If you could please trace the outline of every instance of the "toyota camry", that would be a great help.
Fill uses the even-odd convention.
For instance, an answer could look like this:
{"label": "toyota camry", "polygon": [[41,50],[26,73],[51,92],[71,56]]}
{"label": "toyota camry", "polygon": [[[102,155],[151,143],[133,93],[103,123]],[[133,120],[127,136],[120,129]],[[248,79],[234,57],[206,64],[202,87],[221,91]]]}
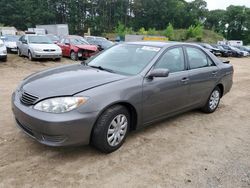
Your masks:
{"label": "toyota camry", "polygon": [[118,149],[124,142],[129,132],[135,130],[140,129],[157,121],[194,109],[200,109],[207,114],[216,111],[222,97],[231,90],[233,80],[233,67],[227,62],[223,62],[208,51],[197,45],[184,43],[146,42],[131,42],[118,44],[89,59],[87,62],[59,67],[36,73],[24,79],[17,88],[12,97],[12,109],[18,126],[28,135],[42,144],[53,146],[63,146],[91,144],[102,152],[109,153]]}

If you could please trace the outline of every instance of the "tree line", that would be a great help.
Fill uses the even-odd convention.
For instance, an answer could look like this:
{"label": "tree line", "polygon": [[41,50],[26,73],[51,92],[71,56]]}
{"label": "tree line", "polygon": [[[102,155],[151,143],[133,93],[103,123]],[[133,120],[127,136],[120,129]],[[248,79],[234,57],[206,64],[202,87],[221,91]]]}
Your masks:
{"label": "tree line", "polygon": [[194,27],[201,24],[205,29],[210,29],[222,34],[226,39],[240,39],[250,43],[250,8],[243,6],[230,6],[225,10],[216,10],[208,11],[207,4],[204,0],[195,0],[191,2],[187,2],[184,0],[10,0],[0,0],[0,23],[9,26],[14,26],[19,29],[24,30],[30,27],[34,27],[39,24],[50,24],[69,23],[70,33],[78,34],[82,34],[87,31],[87,28],[91,28],[92,34],[98,35],[115,31],[119,24],[123,24],[127,28],[137,31],[143,28],[146,30],[164,30],[170,23],[175,29]]}

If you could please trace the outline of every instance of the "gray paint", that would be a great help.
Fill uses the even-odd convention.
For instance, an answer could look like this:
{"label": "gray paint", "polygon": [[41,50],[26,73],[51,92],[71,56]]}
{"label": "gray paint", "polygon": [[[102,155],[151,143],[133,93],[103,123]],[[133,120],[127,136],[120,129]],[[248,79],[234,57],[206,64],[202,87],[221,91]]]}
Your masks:
{"label": "gray paint", "polygon": [[[105,109],[115,104],[121,103],[125,103],[132,106],[135,110],[137,118],[137,123],[134,128],[138,129],[154,122],[186,111],[204,106],[211,92],[218,84],[222,84],[224,88],[224,94],[230,91],[232,85],[233,67],[228,64],[224,64],[211,53],[198,46],[182,43],[138,42],[133,44],[137,44],[161,47],[162,49],[140,74],[133,76],[126,76],[105,72],[81,65],[70,65],[52,69],[35,74],[25,79],[16,90],[13,95],[12,101],[13,111],[16,118],[22,124],[33,130],[38,134],[32,137],[44,144],[55,146],[60,146],[82,144],[88,144],[90,139],[92,129],[97,119]],[[157,61],[165,51],[175,46],[182,46],[185,50],[185,46],[197,47],[206,53],[211,60],[217,65],[213,67],[208,67],[191,70],[188,69],[189,65],[185,57],[187,70],[175,73],[170,73],[168,77],[148,79],[148,76]],[[19,98],[22,90],[37,96],[42,100],[53,97],[64,96],[84,96],[89,97],[87,103],[72,111],[64,114],[51,114],[37,111],[31,106],[22,105]],[[67,139],[59,143],[51,142],[41,139],[41,134],[54,135],[65,135]]]}

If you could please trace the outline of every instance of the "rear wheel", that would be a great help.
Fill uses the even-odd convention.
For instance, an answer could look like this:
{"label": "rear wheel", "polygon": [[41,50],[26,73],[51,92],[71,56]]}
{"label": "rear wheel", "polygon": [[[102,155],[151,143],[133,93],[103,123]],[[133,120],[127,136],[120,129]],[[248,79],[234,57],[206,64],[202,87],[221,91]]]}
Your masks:
{"label": "rear wheel", "polygon": [[208,113],[213,113],[218,108],[220,101],[221,95],[221,91],[219,87],[216,87],[212,92],[206,104],[202,109],[203,112]]}
{"label": "rear wheel", "polygon": [[124,142],[126,138],[130,125],[130,115],[127,109],[124,107],[120,105],[116,105],[106,110],[99,118],[93,130],[91,141],[92,145],[95,147],[99,150],[105,153],[110,153],[120,148]]}
{"label": "rear wheel", "polygon": [[73,51],[70,53],[70,58],[75,61],[79,60],[78,59],[77,53]]}

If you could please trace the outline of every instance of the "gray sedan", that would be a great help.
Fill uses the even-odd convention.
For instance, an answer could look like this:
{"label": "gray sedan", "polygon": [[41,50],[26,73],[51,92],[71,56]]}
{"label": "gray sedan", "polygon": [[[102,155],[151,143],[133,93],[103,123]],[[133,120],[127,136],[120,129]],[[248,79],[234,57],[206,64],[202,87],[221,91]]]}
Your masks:
{"label": "gray sedan", "polygon": [[194,109],[200,109],[204,112],[211,113],[216,110],[222,97],[229,92],[232,86],[233,68],[230,64],[223,63],[212,54],[201,47],[192,44],[180,43],[142,42],[126,43],[116,45],[84,63],[64,66],[37,73],[25,78],[12,95],[12,106],[17,125],[27,134],[41,143],[51,146],[62,146],[91,144],[100,150],[107,153],[117,150],[124,142],[127,135],[130,131],[142,128],[152,123],[183,112]]}

